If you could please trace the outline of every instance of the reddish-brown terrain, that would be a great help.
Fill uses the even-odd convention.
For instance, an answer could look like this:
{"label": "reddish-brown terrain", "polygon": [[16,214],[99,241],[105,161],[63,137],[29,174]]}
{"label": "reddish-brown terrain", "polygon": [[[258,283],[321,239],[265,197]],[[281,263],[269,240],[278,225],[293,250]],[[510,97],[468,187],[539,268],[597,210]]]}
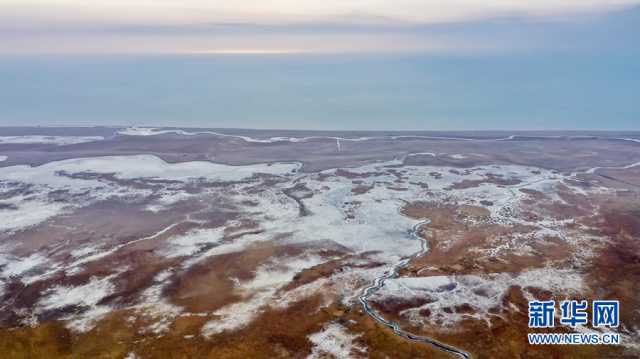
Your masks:
{"label": "reddish-brown terrain", "polygon": [[[5,358],[450,358],[463,355],[473,358],[637,358],[640,353],[640,146],[633,134],[596,133],[589,136],[564,134],[446,133],[301,133],[283,132],[221,133],[211,130],[143,129],[87,129],[73,129],[73,135],[84,139],[38,144],[0,144],[0,216],[0,357]],[[526,334],[541,331],[528,328],[528,300],[619,299],[621,325],[610,332],[621,334],[622,345],[529,345]],[[381,323],[381,319],[425,340],[409,341]],[[551,333],[601,332],[593,328],[572,328],[558,325]],[[429,344],[435,340],[451,351]],[[11,130],[30,135],[29,128]]]}

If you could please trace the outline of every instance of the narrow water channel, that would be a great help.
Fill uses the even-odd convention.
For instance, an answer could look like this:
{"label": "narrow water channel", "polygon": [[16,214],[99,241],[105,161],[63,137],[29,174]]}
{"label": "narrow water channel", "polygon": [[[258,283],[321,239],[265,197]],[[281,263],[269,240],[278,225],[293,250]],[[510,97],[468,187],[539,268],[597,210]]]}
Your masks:
{"label": "narrow water channel", "polygon": [[418,336],[403,330],[398,323],[386,319],[370,307],[368,301],[370,297],[383,287],[386,280],[398,277],[399,271],[407,266],[411,260],[418,258],[426,254],[428,250],[428,245],[427,240],[419,236],[419,231],[422,226],[431,223],[428,219],[416,224],[412,229],[411,234],[412,238],[421,242],[421,247],[419,251],[411,256],[400,261],[395,265],[391,271],[388,271],[379,277],[375,278],[372,284],[364,289],[359,298],[365,312],[371,317],[379,323],[392,329],[395,334],[410,341],[428,344],[438,349],[452,354],[461,358],[467,359],[471,358],[469,354],[461,350],[428,337]]}

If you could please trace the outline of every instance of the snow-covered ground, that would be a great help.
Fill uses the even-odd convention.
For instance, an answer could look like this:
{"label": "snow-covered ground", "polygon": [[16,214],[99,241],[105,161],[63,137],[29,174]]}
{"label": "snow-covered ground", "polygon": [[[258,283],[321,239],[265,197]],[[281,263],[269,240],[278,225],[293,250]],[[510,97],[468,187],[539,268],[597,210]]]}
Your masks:
{"label": "snow-covered ground", "polygon": [[317,359],[329,357],[338,358],[356,358],[366,354],[367,350],[353,341],[359,337],[359,335],[349,333],[345,327],[337,323],[330,323],[320,331],[309,336],[308,338],[314,345],[311,355],[308,356],[307,359]]}
{"label": "snow-covered ground", "polygon": [[315,265],[322,263],[323,259],[313,255],[308,255],[303,257],[280,260],[276,263],[272,263],[260,266],[255,273],[255,278],[246,282],[238,282],[234,290],[246,300],[224,306],[213,313],[215,319],[206,323],[202,330],[203,336],[209,336],[221,333],[225,331],[233,331],[243,327],[250,323],[254,317],[258,315],[263,308],[271,304],[275,298],[276,291],[290,282],[296,274]]}
{"label": "snow-covered ground", "polygon": [[104,140],[104,137],[100,136],[51,136],[30,135],[26,136],[0,136],[0,144],[44,144],[67,145],[99,141]]}
{"label": "snow-covered ground", "polygon": [[37,311],[41,312],[53,310],[61,310],[73,306],[87,308],[89,309],[78,315],[72,315],[67,316],[69,329],[79,332],[85,332],[91,329],[99,319],[113,310],[107,306],[99,305],[100,300],[113,293],[114,287],[112,279],[118,275],[111,275],[103,278],[91,278],[89,282],[83,285],[75,286],[57,286],[49,289],[43,296],[37,305]]}
{"label": "snow-covered ground", "polygon": [[[156,198],[151,210],[162,216],[161,210],[188,198],[196,198],[214,208],[224,203],[240,213],[240,219],[227,221],[214,228],[204,227],[162,237],[175,223],[151,237],[130,239],[129,245],[150,238],[163,238],[155,255],[181,262],[180,269],[187,269],[203,260],[224,254],[243,251],[257,243],[275,242],[279,245],[295,245],[313,248],[337,248],[376,266],[365,268],[347,264],[338,272],[285,293],[280,290],[302,271],[332,259],[310,253],[259,264],[252,280],[237,282],[234,289],[242,299],[205,315],[211,317],[201,332],[207,337],[247,326],[267,306],[285,306],[294,299],[327,290],[349,304],[371,280],[420,250],[422,244],[410,235],[411,229],[421,221],[403,215],[399,210],[409,202],[424,201],[477,205],[484,200],[492,223],[508,226],[525,225],[545,233],[562,233],[565,223],[548,219],[537,221],[517,217],[520,204],[527,195],[517,190],[523,187],[540,191],[553,201],[562,201],[555,192],[559,184],[572,190],[564,181],[566,176],[538,168],[510,165],[480,166],[464,170],[438,166],[402,166],[399,160],[376,163],[342,170],[334,169],[312,174],[301,174],[297,163],[280,163],[234,166],[202,162],[168,163],[150,154],[76,159],[53,162],[38,167],[16,166],[0,168],[0,194],[6,194],[0,202],[7,207],[0,210],[0,231],[7,233],[23,230],[95,202],[107,199]],[[376,299],[415,295],[433,297],[434,301],[423,306],[435,313],[428,319],[447,324],[454,323],[464,315],[444,314],[442,308],[469,303],[474,307],[474,318],[485,320],[491,307],[497,306],[509,285],[525,283],[564,293],[581,290],[581,278],[577,273],[548,268],[513,274],[450,276],[389,280]],[[111,308],[96,304],[114,291],[113,276],[106,276],[75,287],[57,286],[46,291],[38,303],[39,310],[61,310],[65,306],[83,306],[91,309],[63,317],[75,331],[87,330]],[[14,255],[9,247],[0,249],[3,283],[11,276],[29,276],[28,284],[38,280],[37,274],[45,275],[44,267],[72,275],[85,265],[109,256],[127,244],[112,247],[94,243],[72,249],[66,263],[50,263],[51,259],[39,253],[21,257]],[[161,297],[161,290],[174,273],[170,271],[154,280],[142,295],[136,309],[156,322],[149,330],[158,334],[165,331],[175,316],[189,314]],[[346,356],[359,349],[350,344],[355,337],[334,324],[309,338],[316,345],[313,355],[329,354]],[[301,216],[298,202],[284,192],[296,183],[305,185],[303,203],[309,214]],[[162,131],[151,129],[128,129],[122,135],[154,135]],[[251,180],[255,174],[266,174],[279,179],[267,185]],[[64,190],[70,194],[65,202],[52,201],[49,194]],[[251,232],[242,233],[241,220],[256,223]],[[477,185],[456,189],[451,186],[464,181],[478,181]],[[140,183],[153,183],[154,187],[140,188],[126,183],[134,180]],[[501,185],[490,182],[497,177],[503,180],[513,180],[514,185]],[[202,186],[197,194],[187,193],[186,186]],[[356,186],[372,187],[364,193],[353,191]],[[406,313],[409,317],[421,308],[412,308]],[[454,154],[452,158],[462,159],[464,155]]]}
{"label": "snow-covered ground", "polygon": [[[88,205],[97,201],[115,197],[150,196],[150,191],[120,185],[94,177],[97,175],[112,175],[121,180],[146,179],[187,182],[188,181],[223,182],[244,180],[258,174],[281,175],[290,175],[296,172],[300,165],[296,163],[279,163],[242,166],[233,166],[203,162],[168,163],[155,156],[146,155],[136,156],[115,156],[75,159],[52,162],[36,167],[23,165],[0,168],[0,193],[15,190],[17,185],[31,186],[28,191],[29,195],[15,195],[0,201],[0,204],[14,207],[10,210],[0,210],[0,231],[23,229],[40,223],[48,219],[72,209]],[[79,195],[73,203],[62,203],[49,200],[47,195],[58,191],[68,191],[69,195]],[[179,200],[189,195],[183,192],[174,199]],[[166,205],[172,202],[161,196]],[[84,179],[83,175],[90,175]]]}
{"label": "snow-covered ground", "polygon": [[[498,273],[483,275],[460,275],[400,278],[387,280],[384,287],[371,298],[375,302],[383,302],[389,300],[398,300],[425,299],[430,301],[423,305],[402,311],[401,315],[418,324],[426,324],[455,330],[457,323],[462,320],[472,318],[488,321],[492,315],[490,309],[499,307],[509,287],[516,285],[524,287],[528,286],[550,291],[559,295],[578,295],[583,289],[583,280],[578,271],[550,269],[535,269],[517,273]],[[472,309],[471,313],[456,313],[455,309],[464,306]],[[423,309],[428,309],[432,313],[429,317],[419,314]],[[530,300],[534,299],[530,294],[526,293]]]}

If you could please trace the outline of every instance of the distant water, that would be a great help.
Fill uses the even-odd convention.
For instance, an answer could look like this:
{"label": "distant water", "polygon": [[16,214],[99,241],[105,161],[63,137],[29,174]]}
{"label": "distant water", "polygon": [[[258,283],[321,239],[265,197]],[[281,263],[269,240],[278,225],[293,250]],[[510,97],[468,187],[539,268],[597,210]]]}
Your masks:
{"label": "distant water", "polygon": [[361,56],[258,56],[50,57],[28,58],[9,57],[0,59],[0,125],[162,125],[166,126],[256,128],[425,130],[506,129],[640,129],[640,59],[634,57],[592,56],[495,56],[459,57],[431,56]]}

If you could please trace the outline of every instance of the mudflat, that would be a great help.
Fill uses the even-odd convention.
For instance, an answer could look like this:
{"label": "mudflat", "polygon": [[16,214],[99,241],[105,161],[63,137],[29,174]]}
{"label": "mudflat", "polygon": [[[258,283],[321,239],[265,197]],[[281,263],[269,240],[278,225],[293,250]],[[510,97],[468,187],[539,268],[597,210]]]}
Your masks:
{"label": "mudflat", "polygon": [[[151,128],[0,128],[0,352],[8,358],[183,357],[203,358],[344,357],[442,358],[466,356],[476,358],[634,358],[639,355],[640,289],[640,132],[357,132]],[[533,346],[527,344],[527,302],[534,299],[615,299],[620,301],[620,346]],[[381,318],[407,333],[426,340],[411,341],[381,322]],[[384,277],[384,283],[367,295],[367,309],[360,300],[365,290]],[[557,332],[573,332],[571,327],[559,327]]]}

